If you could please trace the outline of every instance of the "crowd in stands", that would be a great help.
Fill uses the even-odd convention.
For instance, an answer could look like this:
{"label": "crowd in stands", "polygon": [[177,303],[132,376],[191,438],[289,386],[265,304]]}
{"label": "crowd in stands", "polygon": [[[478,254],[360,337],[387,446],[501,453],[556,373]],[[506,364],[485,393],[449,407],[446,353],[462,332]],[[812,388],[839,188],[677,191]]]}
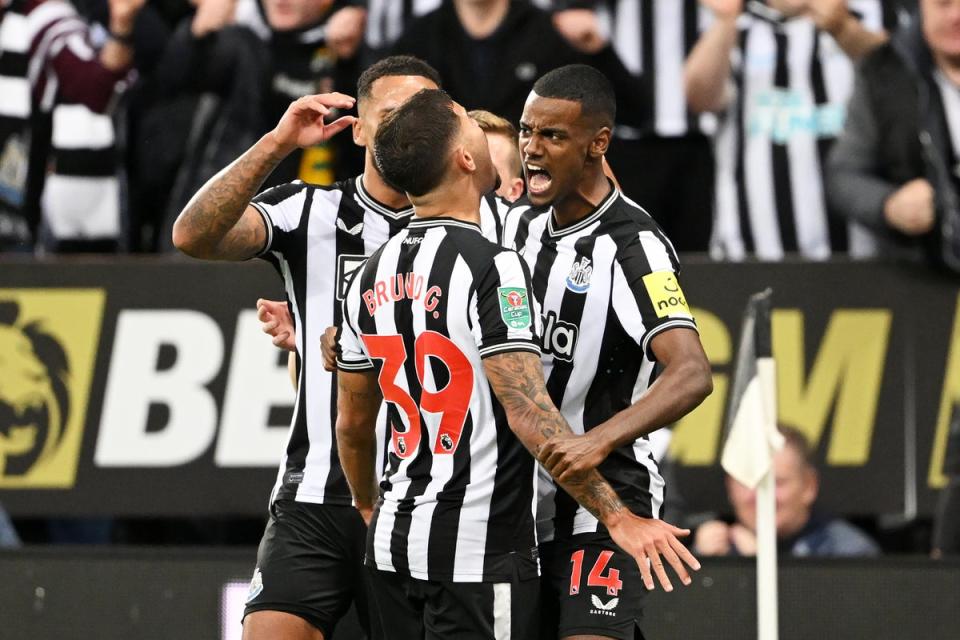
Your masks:
{"label": "crowd in stands", "polygon": [[[778,260],[790,254],[817,261],[841,254],[928,260],[954,270],[960,269],[960,208],[957,150],[960,146],[960,1],[945,0],[447,0],[0,0],[0,252],[168,252],[172,222],[195,190],[273,125],[290,101],[302,95],[336,90],[351,94],[361,69],[388,53],[416,54],[439,70],[446,90],[467,108],[491,111],[515,127],[532,82],[547,70],[578,60],[598,67],[614,81],[618,95],[618,121],[608,159],[624,192],[650,211],[681,251],[700,251],[722,260]],[[265,186],[298,178],[323,185],[359,172],[363,156],[347,134],[288,158]]]}

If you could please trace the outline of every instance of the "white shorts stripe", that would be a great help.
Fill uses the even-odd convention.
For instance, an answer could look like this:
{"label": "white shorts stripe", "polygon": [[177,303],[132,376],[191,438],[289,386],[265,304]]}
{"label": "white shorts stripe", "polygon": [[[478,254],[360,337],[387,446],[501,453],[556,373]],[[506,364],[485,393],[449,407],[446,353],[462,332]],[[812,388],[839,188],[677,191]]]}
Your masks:
{"label": "white shorts stripe", "polygon": [[511,583],[493,583],[494,603],[493,613],[494,617],[494,636],[495,640],[510,640],[511,636]]}

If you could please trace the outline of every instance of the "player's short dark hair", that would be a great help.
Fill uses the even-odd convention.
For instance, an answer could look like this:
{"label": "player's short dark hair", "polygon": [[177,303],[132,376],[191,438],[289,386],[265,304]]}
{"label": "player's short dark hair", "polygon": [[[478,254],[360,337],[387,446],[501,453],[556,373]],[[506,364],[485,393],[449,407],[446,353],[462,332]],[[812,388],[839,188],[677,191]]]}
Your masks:
{"label": "player's short dark hair", "polygon": [[373,83],[382,77],[395,76],[417,76],[432,80],[438,87],[442,86],[439,74],[433,67],[426,62],[413,56],[405,55],[397,55],[384,58],[373,64],[363,71],[358,80],[357,87],[357,100],[361,101],[370,97]]}
{"label": "player's short dark hair", "polygon": [[393,188],[414,196],[421,196],[437,187],[442,180],[448,166],[448,152],[459,130],[459,118],[453,110],[453,101],[445,91],[432,89],[422,89],[399,107],[388,114],[378,128],[374,141],[375,159],[382,176]]}
{"label": "player's short dark hair", "polygon": [[581,64],[572,64],[550,71],[538,79],[532,89],[538,96],[573,101],[581,104],[581,112],[583,116],[595,121],[601,126],[613,127],[616,116],[616,97],[613,86],[604,74],[589,65]]}
{"label": "player's short dark hair", "polygon": [[796,452],[804,466],[812,469],[816,468],[813,449],[808,438],[804,433],[797,429],[783,424],[778,424],[778,430],[783,436],[785,440],[785,447],[790,447]]}

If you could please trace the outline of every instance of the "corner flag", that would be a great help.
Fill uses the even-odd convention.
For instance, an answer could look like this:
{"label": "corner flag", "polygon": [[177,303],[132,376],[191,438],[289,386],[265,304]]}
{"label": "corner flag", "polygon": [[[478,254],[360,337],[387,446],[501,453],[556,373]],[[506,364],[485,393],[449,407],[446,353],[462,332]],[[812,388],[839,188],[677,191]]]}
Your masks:
{"label": "corner flag", "polygon": [[751,296],[746,307],[735,369],[728,420],[727,438],[722,451],[721,464],[725,471],[746,486],[755,489],[772,465],[772,455],[783,446],[783,438],[776,428],[776,375],[771,346],[770,315],[771,289]]}

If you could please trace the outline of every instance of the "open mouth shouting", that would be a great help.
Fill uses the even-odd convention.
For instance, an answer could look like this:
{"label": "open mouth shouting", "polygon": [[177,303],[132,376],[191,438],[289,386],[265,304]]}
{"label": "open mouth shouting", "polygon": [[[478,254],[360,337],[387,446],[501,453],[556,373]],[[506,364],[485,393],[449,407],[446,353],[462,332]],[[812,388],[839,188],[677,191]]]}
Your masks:
{"label": "open mouth shouting", "polygon": [[552,184],[552,177],[550,173],[540,165],[528,162],[524,166],[528,190],[531,195],[538,196],[545,194],[550,188]]}

